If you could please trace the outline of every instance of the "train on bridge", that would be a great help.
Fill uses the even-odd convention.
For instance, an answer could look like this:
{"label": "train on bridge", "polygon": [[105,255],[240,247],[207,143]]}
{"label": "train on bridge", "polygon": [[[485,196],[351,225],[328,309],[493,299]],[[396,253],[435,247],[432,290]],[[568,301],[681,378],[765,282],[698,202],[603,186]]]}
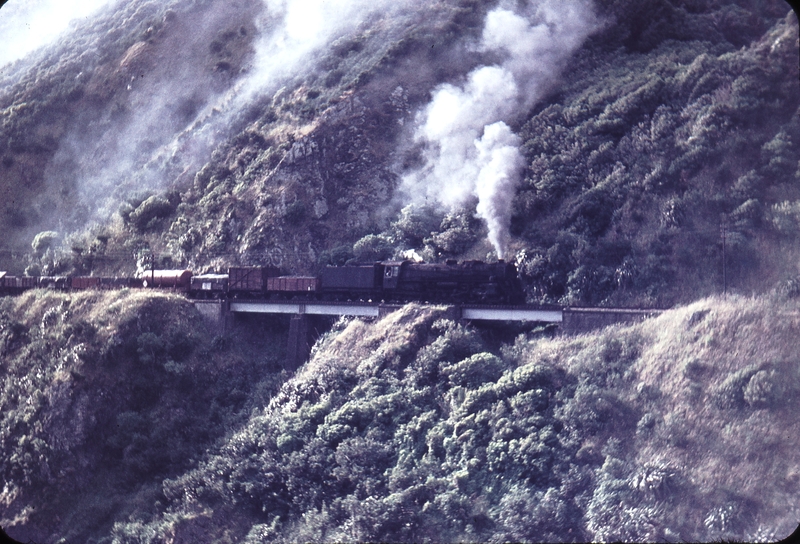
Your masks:
{"label": "train on bridge", "polygon": [[365,300],[395,302],[434,302],[500,304],[525,304],[525,293],[514,264],[502,261],[487,263],[475,260],[459,262],[451,260],[441,264],[406,261],[391,261],[341,266],[326,266],[318,276],[304,276],[282,275],[278,268],[266,266],[248,267],[230,267],[226,274],[195,274],[190,270],[151,270],[134,277],[61,276],[57,277],[12,276],[0,271],[0,295],[18,294],[29,289],[44,288],[63,290],[110,289],[131,288],[175,290],[195,299],[330,300]]}

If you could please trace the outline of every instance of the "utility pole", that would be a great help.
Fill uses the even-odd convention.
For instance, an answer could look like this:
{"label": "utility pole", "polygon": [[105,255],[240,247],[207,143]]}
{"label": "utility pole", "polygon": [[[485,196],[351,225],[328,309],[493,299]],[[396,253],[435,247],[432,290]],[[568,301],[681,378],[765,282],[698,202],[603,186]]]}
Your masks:
{"label": "utility pole", "polygon": [[[143,269],[146,270],[149,268],[151,273],[151,280],[150,285],[154,285],[155,256],[154,252],[149,248],[145,248],[139,252],[139,261]],[[145,287],[146,285],[146,274],[145,277]]]}
{"label": "utility pole", "polygon": [[727,223],[727,219],[725,214],[721,214],[721,220],[720,227],[721,225],[722,248],[722,261],[723,283],[723,296],[726,296],[727,290],[727,284],[726,261],[726,245]]}

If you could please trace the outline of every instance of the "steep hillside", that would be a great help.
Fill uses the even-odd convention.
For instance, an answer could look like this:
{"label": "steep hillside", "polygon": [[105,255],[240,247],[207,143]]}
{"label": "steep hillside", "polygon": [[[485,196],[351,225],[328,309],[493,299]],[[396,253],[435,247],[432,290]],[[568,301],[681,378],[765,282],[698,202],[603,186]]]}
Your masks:
{"label": "steep hillside", "polygon": [[657,319],[573,338],[550,337],[550,330],[490,329],[453,321],[445,308],[411,305],[376,321],[342,320],[316,345],[311,360],[294,374],[282,371],[287,328],[283,320],[242,319],[224,334],[209,329],[191,304],[179,296],[139,291],[68,293],[39,291],[0,300],[0,526],[21,541],[111,543],[314,541],[770,541],[786,536],[800,522],[798,438],[800,254],[800,88],[798,20],[782,0],[307,0],[110,0],[97,13],[78,20],[55,42],[0,68],[0,270],[18,274],[130,274],[151,254],[159,266],[223,271],[232,264],[271,264],[291,273],[314,273],[327,264],[394,258],[514,260],[533,303],[672,306]]}
{"label": "steep hillside", "polygon": [[513,230],[527,243],[521,244],[532,286],[549,299],[595,304],[636,300],[664,304],[721,291],[725,266],[728,286],[746,293],[759,290],[797,273],[793,211],[798,183],[798,157],[791,142],[797,139],[800,88],[797,69],[798,42],[796,17],[792,14],[755,41],[737,50],[724,43],[662,41],[645,54],[616,51],[613,59],[593,56],[581,60],[588,76],[561,89],[561,96],[533,117],[522,128],[530,170],[517,198]]}
{"label": "steep hillside", "polygon": [[[40,395],[54,400],[39,409],[42,429],[31,429],[13,450],[41,456],[50,464],[29,462],[30,472],[8,474],[5,495],[29,507],[24,513],[7,507],[2,522],[13,535],[90,535],[88,542],[151,543],[302,541],[701,541],[726,540],[767,542],[788,536],[798,525],[799,377],[797,344],[800,310],[796,303],[773,299],[713,298],[676,309],[641,324],[573,338],[548,339],[531,332],[498,349],[485,341],[480,330],[451,321],[443,309],[408,306],[374,323],[342,322],[317,347],[311,361],[229,435],[179,475],[172,470],[151,475],[142,487],[115,489],[116,504],[103,502],[104,516],[85,508],[102,504],[93,487],[83,487],[78,502],[34,495],[23,501],[26,478],[45,478],[42,466],[49,467],[51,478],[81,479],[92,464],[82,456],[97,449],[81,439],[115,413],[117,425],[141,425],[134,407],[107,413],[105,404],[72,402],[77,432],[68,435],[71,443],[41,442],[63,412],[55,393],[70,385],[79,391],[99,378],[84,365],[81,377],[55,379]],[[119,481],[143,471],[158,448],[142,451],[137,443],[124,448],[120,463],[103,468],[102,477]],[[193,411],[182,404],[152,414],[152,421],[174,442],[168,423],[180,419],[175,410]],[[189,444],[167,449],[177,470]],[[109,457],[122,446],[112,428],[106,441]],[[48,447],[71,452],[57,462]],[[44,519],[61,519],[30,533]],[[21,395],[16,414],[26,414]],[[162,384],[163,397],[172,386]]]}
{"label": "steep hillside", "polygon": [[[797,200],[798,74],[797,20],[783,1],[579,1],[567,8],[556,2],[501,3],[458,0],[424,3],[351,0],[315,5],[325,17],[296,24],[302,6],[289,2],[175,0],[170,3],[128,2],[109,8],[54,45],[4,69],[1,81],[4,230],[9,233],[5,268],[18,271],[108,273],[134,270],[133,254],[146,248],[158,254],[161,264],[220,270],[233,263],[274,263],[289,272],[310,272],[325,264],[393,256],[412,248],[428,260],[451,258],[514,258],[526,275],[530,300],[579,304],[673,304],[728,289],[762,292],[796,275]],[[38,231],[59,231],[61,244],[48,253],[19,257]]]}
{"label": "steep hillside", "polygon": [[285,378],[281,373],[286,327],[262,322],[255,335],[246,326],[230,337],[213,336],[192,306],[183,297],[139,292],[64,294],[40,292],[0,301],[0,465],[4,484],[0,494],[0,525],[22,541],[53,542],[62,538],[72,542],[90,542],[90,536],[109,534],[112,524],[131,513],[149,512],[161,497],[161,480],[181,474],[236,425],[240,424],[254,407],[262,405]]}

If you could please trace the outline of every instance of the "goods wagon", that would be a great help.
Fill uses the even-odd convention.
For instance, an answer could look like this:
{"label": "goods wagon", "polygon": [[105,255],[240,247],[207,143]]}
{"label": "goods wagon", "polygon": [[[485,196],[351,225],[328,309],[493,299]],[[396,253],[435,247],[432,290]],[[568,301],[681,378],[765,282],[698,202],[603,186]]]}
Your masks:
{"label": "goods wagon", "polygon": [[101,289],[113,290],[111,289],[134,288],[142,288],[144,282],[143,278],[115,277],[99,277],[99,283],[98,287]]}
{"label": "goods wagon", "polygon": [[320,289],[320,280],[315,277],[291,276],[280,276],[276,277],[271,277],[267,279],[267,292],[302,293],[317,293]]}
{"label": "goods wagon", "polygon": [[21,292],[28,289],[33,289],[39,287],[39,277],[15,276],[10,276],[3,272],[0,281],[0,285],[4,292],[14,294]]}
{"label": "goods wagon", "polygon": [[190,283],[190,294],[196,298],[223,298],[228,291],[229,279],[228,274],[205,274],[192,276]]}
{"label": "goods wagon", "polygon": [[14,290],[15,276],[8,276],[6,272],[0,272],[0,294],[13,294]]}
{"label": "goods wagon", "polygon": [[27,277],[23,276],[14,278],[15,282],[17,288],[22,289],[27,289],[34,288],[38,287],[39,283],[39,277]]}
{"label": "goods wagon", "polygon": [[81,277],[74,277],[70,278],[70,287],[73,289],[85,290],[86,289],[96,289],[100,287],[100,277],[89,277],[83,276]]}
{"label": "goods wagon", "polygon": [[229,281],[228,286],[228,291],[235,295],[252,295],[265,292],[267,289],[268,278],[280,276],[280,270],[275,267],[231,267],[228,270]]}
{"label": "goods wagon", "polygon": [[15,294],[21,292],[22,290],[35,287],[35,285],[27,286],[29,285],[25,285],[35,279],[33,278],[18,277],[9,275],[4,271],[0,271],[0,292],[7,294]]}

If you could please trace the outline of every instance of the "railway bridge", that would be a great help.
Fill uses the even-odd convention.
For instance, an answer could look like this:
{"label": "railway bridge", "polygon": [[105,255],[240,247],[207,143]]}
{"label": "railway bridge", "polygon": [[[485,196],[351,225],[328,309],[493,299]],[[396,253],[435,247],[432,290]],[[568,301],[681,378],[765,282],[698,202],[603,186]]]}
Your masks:
{"label": "railway bridge", "polygon": [[[235,300],[194,301],[201,314],[221,328],[232,322],[236,315],[261,314],[290,315],[290,323],[287,356],[287,368],[295,369],[306,360],[318,333],[311,324],[315,316],[329,317],[348,316],[377,318],[388,314],[402,307],[402,304],[389,304],[380,302],[361,302],[283,301],[239,299]],[[448,313],[453,319],[479,322],[490,321],[522,322],[556,324],[563,335],[579,334],[617,323],[629,323],[639,321],[659,314],[663,310],[651,309],[607,308],[579,308],[533,305],[489,305],[457,304],[448,306]]]}

